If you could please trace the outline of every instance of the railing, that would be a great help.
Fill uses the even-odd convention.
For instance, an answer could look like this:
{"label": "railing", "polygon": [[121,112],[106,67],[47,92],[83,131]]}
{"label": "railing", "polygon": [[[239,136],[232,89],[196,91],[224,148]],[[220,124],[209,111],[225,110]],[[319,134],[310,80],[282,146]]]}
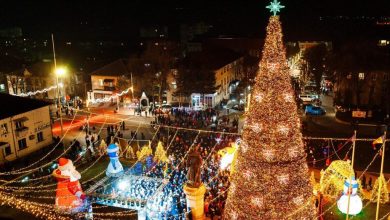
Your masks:
{"label": "railing", "polygon": [[17,128],[15,129],[17,137],[23,137],[27,135],[28,131],[28,127],[22,126],[24,127]]}

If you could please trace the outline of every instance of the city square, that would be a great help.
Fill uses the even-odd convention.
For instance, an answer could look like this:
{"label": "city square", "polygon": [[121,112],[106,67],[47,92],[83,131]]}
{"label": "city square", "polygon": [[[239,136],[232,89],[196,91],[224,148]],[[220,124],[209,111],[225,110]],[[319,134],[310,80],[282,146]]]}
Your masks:
{"label": "city square", "polygon": [[[0,33],[0,99],[5,106],[0,111],[0,219],[113,219],[166,220],[316,219],[326,220],[347,219],[390,220],[390,170],[388,138],[390,119],[390,4],[385,1],[356,3],[348,0],[344,2],[279,1],[183,2],[138,1],[123,3],[59,3],[50,7],[42,3],[11,3],[1,12]],[[16,8],[25,14],[23,18],[12,15]]]}

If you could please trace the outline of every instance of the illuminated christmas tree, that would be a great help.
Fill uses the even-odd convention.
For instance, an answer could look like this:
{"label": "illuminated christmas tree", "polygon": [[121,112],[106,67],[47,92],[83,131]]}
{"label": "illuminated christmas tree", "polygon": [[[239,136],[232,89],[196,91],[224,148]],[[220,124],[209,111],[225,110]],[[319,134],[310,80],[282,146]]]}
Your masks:
{"label": "illuminated christmas tree", "polygon": [[168,158],[166,154],[166,150],[165,152],[163,145],[161,141],[160,142],[159,140],[158,145],[155,152],[154,161],[159,162],[165,163],[168,162]]}
{"label": "illuminated christmas tree", "polygon": [[376,181],[375,181],[373,189],[371,192],[371,201],[373,202],[377,202],[379,188],[379,184],[381,181],[381,189],[380,198],[379,202],[383,204],[389,202],[389,193],[388,189],[387,182],[385,179],[383,174],[382,173]]}
{"label": "illuminated christmas tree", "polygon": [[[269,20],[265,42],[259,72],[255,80],[249,111],[246,114],[246,120],[243,132],[243,138],[235,164],[235,171],[231,176],[231,182],[224,212],[224,219],[316,219],[316,210],[312,200],[313,188],[310,181],[300,126],[300,122],[297,112],[297,108],[294,98],[294,92],[291,85],[289,71],[282,39],[282,32],[279,17],[274,15]],[[273,11],[279,11],[278,4],[276,0],[268,7]]]}

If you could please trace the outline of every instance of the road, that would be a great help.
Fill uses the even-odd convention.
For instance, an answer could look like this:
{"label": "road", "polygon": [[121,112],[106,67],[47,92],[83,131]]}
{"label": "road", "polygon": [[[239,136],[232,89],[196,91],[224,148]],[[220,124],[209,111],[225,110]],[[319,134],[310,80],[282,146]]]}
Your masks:
{"label": "road", "polygon": [[[326,115],[322,116],[305,116],[303,109],[301,112],[301,119],[306,122],[308,126],[306,131],[304,131],[304,136],[329,137],[351,137],[353,133],[353,128],[350,123],[342,122],[335,118],[335,110],[333,106],[333,97],[330,95],[321,95],[322,106],[326,111]],[[376,138],[380,136],[380,133],[377,133],[377,129],[376,126],[368,125],[359,125],[357,133],[357,137],[366,138]]]}
{"label": "road", "polygon": [[[85,132],[79,129],[87,122],[87,118],[89,118],[90,131],[93,131],[93,127],[95,127],[95,132],[98,133],[102,125],[105,124],[104,128],[102,130],[101,137],[106,137],[107,131],[107,126],[113,126],[118,125],[121,121],[125,120],[125,125],[126,129],[122,131],[124,138],[130,138],[131,131],[136,131],[138,127],[138,139],[143,132],[145,139],[152,139],[154,132],[149,123],[154,120],[154,117],[134,116],[132,112],[128,111],[120,111],[115,114],[113,109],[96,108],[94,109],[90,108],[89,110],[87,109],[79,111],[76,115],[72,123],[73,116],[63,116],[63,128],[64,132],[69,129],[68,133],[65,135],[64,140],[65,145],[67,145],[76,138],[83,146],[85,143]],[[60,136],[61,132],[60,121],[56,120],[52,127],[53,136]],[[91,114],[87,112],[93,112]]]}

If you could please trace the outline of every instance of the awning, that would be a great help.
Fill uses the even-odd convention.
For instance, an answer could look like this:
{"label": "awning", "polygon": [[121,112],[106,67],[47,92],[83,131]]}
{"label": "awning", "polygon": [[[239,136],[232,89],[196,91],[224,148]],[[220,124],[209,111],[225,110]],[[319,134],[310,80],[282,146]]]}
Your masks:
{"label": "awning", "polygon": [[24,116],[25,117],[18,118],[13,120],[13,121],[20,122],[28,121],[29,119],[28,118]]}
{"label": "awning", "polygon": [[114,82],[114,79],[104,79],[103,82]]}

